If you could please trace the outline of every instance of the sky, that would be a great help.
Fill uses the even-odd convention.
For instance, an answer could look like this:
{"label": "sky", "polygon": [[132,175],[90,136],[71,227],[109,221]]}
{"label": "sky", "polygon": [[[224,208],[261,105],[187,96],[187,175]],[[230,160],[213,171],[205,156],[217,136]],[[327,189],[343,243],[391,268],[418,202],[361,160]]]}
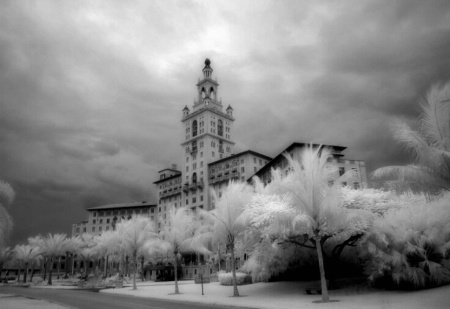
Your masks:
{"label": "sky", "polygon": [[105,204],[138,201],[156,201],[154,185],[159,170],[181,161],[183,131],[180,122],[184,106],[191,107],[196,96],[196,84],[202,73],[205,58],[209,58],[220,86],[218,94],[225,106],[232,105],[235,114],[234,137],[237,152],[250,149],[273,157],[293,142],[310,142],[347,146],[345,158],[365,160],[368,173],[381,166],[411,163],[412,159],[392,137],[391,123],[397,118],[417,129],[421,100],[432,85],[450,80],[450,1],[227,1],[25,1],[2,0],[0,4],[0,178],[11,184],[16,192],[16,199],[9,209],[15,224],[10,244],[23,243],[31,236],[49,233],[71,233],[71,225],[87,218],[86,208]]}

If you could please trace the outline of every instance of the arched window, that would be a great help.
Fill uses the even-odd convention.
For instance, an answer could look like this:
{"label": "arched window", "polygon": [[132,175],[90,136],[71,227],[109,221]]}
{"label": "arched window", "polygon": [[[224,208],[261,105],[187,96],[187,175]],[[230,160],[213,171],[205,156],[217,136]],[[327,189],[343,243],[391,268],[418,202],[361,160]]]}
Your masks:
{"label": "arched window", "polygon": [[218,134],[219,136],[223,136],[223,123],[221,119],[219,119],[218,122]]}
{"label": "arched window", "polygon": [[197,120],[194,120],[192,123],[192,135],[193,137],[197,136],[197,130],[198,126],[197,124]]}
{"label": "arched window", "polygon": [[204,87],[201,89],[201,94],[202,98],[204,98],[208,95],[206,95],[206,91]]}
{"label": "arched window", "polygon": [[210,98],[216,99],[216,95],[215,91],[213,87],[211,87],[209,91],[209,94]]}

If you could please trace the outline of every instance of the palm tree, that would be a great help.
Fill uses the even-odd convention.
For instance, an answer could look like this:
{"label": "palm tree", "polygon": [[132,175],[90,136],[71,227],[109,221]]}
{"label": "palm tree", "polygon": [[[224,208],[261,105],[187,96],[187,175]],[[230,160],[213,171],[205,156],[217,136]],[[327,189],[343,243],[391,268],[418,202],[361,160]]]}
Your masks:
{"label": "palm tree", "polygon": [[359,209],[346,209],[343,205],[340,190],[344,182],[348,181],[355,175],[350,171],[339,177],[331,186],[330,181],[336,178],[337,167],[328,162],[331,155],[330,150],[320,147],[314,149],[310,147],[302,152],[300,161],[295,161],[288,154],[286,157],[289,163],[289,173],[283,177],[280,170],[272,171],[272,182],[264,187],[257,179],[255,189],[257,193],[246,207],[245,213],[249,226],[264,231],[260,234],[271,241],[277,240],[277,244],[285,243],[298,245],[316,250],[317,254],[321,281],[322,297],[322,302],[328,302],[329,298],[325,275],[323,246],[326,241],[338,235],[344,234],[348,237],[356,235],[366,228],[374,216],[370,212]]}
{"label": "palm tree", "polygon": [[7,208],[11,205],[15,197],[15,193],[12,187],[6,182],[0,179],[0,249],[4,247],[7,239],[13,227],[13,222],[11,217],[8,212]]}
{"label": "palm tree", "polygon": [[450,191],[450,82],[443,85],[433,85],[427,94],[424,102],[421,106],[422,110],[422,114],[420,120],[420,132],[412,130],[407,124],[397,121],[394,125],[394,138],[403,144],[406,149],[411,152],[417,161],[416,165],[382,167],[376,170],[372,174],[374,178],[395,178],[389,183],[397,189],[409,189],[429,193],[435,193],[443,190]]}
{"label": "palm tree", "polygon": [[47,262],[49,265],[49,272],[48,285],[52,285],[52,277],[53,263],[55,258],[64,254],[66,250],[67,242],[66,238],[66,234],[52,234],[48,233],[46,237],[40,237],[37,239],[35,244],[39,247],[41,252],[46,256]]}
{"label": "palm tree", "polygon": [[161,239],[155,239],[147,244],[148,251],[152,252],[159,249],[163,249],[174,257],[174,264],[175,294],[179,294],[177,269],[178,267],[178,256],[183,252],[189,252],[196,251],[202,253],[206,253],[207,251],[202,245],[198,245],[193,241],[193,237],[195,234],[196,229],[198,229],[200,225],[200,221],[191,210],[183,208],[176,210],[173,206],[168,214],[167,224],[164,224],[161,233]]}
{"label": "palm tree", "polygon": [[30,245],[17,245],[14,250],[16,258],[24,265],[24,274],[23,283],[26,283],[27,279],[27,275],[28,269],[29,264],[34,262],[37,256],[41,253],[38,248]]}
{"label": "palm tree", "polygon": [[128,220],[123,220],[117,224],[116,228],[117,232],[121,237],[125,246],[126,246],[128,252],[131,252],[133,259],[134,270],[133,277],[133,290],[137,289],[136,283],[137,263],[137,257],[138,251],[142,249],[146,243],[152,239],[157,237],[157,234],[154,230],[154,225],[152,221],[147,217],[139,216],[134,216]]}
{"label": "palm tree", "polygon": [[3,265],[10,261],[14,258],[15,251],[12,248],[8,247],[0,247],[0,274],[1,274],[3,267]]}
{"label": "palm tree", "polygon": [[223,192],[222,197],[217,197],[214,191],[213,194],[213,199],[216,201],[215,205],[215,209],[205,215],[212,219],[212,224],[211,239],[214,238],[221,243],[226,244],[226,248],[230,252],[231,258],[231,264],[233,280],[233,296],[239,296],[239,292],[237,287],[236,278],[235,254],[236,244],[239,238],[242,237],[247,225],[246,224],[246,218],[243,214],[244,208],[245,205],[250,202],[253,193],[253,189],[245,183],[235,182],[230,182]]}

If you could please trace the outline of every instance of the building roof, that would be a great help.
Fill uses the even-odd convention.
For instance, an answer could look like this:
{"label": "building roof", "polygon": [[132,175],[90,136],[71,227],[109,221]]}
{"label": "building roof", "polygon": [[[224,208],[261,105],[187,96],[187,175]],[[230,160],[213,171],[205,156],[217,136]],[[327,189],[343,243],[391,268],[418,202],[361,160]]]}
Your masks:
{"label": "building roof", "polygon": [[[294,142],[269,162],[250,177],[247,181],[250,181],[255,175],[259,175],[264,171],[268,169],[272,166],[274,162],[276,162],[282,157],[285,152],[288,152],[295,148],[300,147],[306,147],[310,145],[312,145],[314,148],[319,147],[329,147],[338,151],[342,151],[346,149],[348,147],[343,146],[331,145],[320,144],[310,143]],[[343,156],[344,155],[338,154],[335,155],[339,156]]]}
{"label": "building roof", "polygon": [[179,171],[175,169],[170,168],[166,168],[161,170],[157,173],[160,173],[164,171],[171,171],[181,174],[181,171]]}
{"label": "building roof", "polygon": [[232,155],[228,157],[223,158],[216,161],[214,161],[208,164],[209,165],[211,165],[227,161],[227,160],[234,159],[241,156],[248,154],[252,154],[254,155],[262,158],[269,161],[273,159],[267,156],[256,152],[251,150],[246,150],[248,151],[241,152],[237,154]]}
{"label": "building roof", "polygon": [[179,174],[174,175],[166,177],[167,178],[160,179],[152,183],[156,184],[172,179],[179,177],[181,177],[181,172],[179,172]]}
{"label": "building roof", "polygon": [[150,207],[155,206],[156,208],[156,204],[151,203],[144,201],[140,202],[131,202],[125,203],[109,204],[100,206],[96,206],[88,208],[87,211],[102,210],[112,209],[123,208],[145,207]]}

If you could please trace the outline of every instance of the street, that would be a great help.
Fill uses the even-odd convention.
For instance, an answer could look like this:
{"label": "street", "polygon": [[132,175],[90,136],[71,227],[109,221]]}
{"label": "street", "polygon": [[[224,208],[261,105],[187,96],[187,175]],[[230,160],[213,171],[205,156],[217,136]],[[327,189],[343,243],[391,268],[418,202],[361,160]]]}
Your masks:
{"label": "street", "polygon": [[92,292],[81,290],[47,289],[12,287],[6,287],[0,287],[0,293],[20,295],[38,299],[43,299],[49,301],[54,302],[74,308],[85,309],[122,309],[126,308],[141,309],[173,309],[180,308],[193,309],[198,308],[202,309],[211,308],[235,309],[239,307],[224,306],[209,304],[205,304],[176,301],[170,301],[136,297],[122,296]]}

